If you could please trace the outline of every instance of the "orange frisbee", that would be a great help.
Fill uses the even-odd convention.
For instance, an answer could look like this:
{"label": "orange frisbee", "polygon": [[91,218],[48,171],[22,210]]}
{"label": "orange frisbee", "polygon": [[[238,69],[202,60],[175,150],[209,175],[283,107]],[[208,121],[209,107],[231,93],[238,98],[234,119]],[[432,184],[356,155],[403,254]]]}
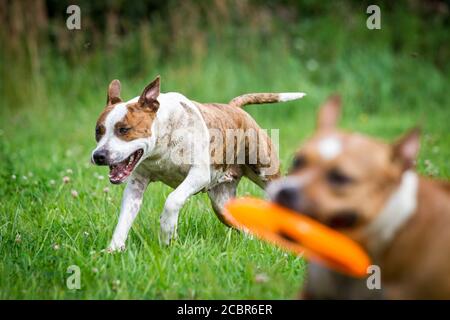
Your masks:
{"label": "orange frisbee", "polygon": [[258,237],[298,254],[303,254],[306,258],[325,265],[339,272],[356,277],[363,277],[367,275],[367,268],[371,263],[370,259],[360,245],[344,235],[306,216],[268,201],[248,197],[232,199],[225,204],[225,211],[235,219],[235,228],[246,229]]}

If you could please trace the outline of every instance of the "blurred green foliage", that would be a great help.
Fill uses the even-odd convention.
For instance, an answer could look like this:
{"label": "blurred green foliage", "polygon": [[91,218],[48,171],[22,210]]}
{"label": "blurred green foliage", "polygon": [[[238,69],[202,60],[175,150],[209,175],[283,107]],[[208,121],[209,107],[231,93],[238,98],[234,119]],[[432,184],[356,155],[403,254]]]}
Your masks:
{"label": "blurred green foliage", "polygon": [[[148,78],[159,71],[160,66],[168,63],[182,66],[194,64],[201,67],[203,62],[216,55],[245,62],[250,67],[264,51],[276,51],[280,58],[306,66],[308,60],[312,59],[320,64],[329,64],[333,68],[313,75],[318,84],[325,82],[340,82],[345,75],[345,70],[334,64],[364,50],[367,66],[377,69],[370,59],[382,58],[384,51],[426,64],[432,64],[445,75],[449,72],[448,58],[450,54],[449,7],[445,1],[383,1],[379,3],[382,11],[382,30],[374,31],[365,28],[366,8],[371,1],[345,1],[327,2],[306,0],[260,1],[217,0],[213,1],[137,1],[131,4],[127,1],[76,1],[72,2],[51,0],[23,1],[11,1],[1,0],[1,17],[4,24],[0,31],[0,60],[6,62],[0,65],[0,94],[6,106],[13,105],[17,108],[29,103],[29,94],[47,96],[46,89],[56,85],[74,86],[67,81],[73,78],[66,76],[85,68],[90,70],[90,77],[82,82],[97,78],[100,82],[113,77],[132,79]],[[68,16],[66,9],[69,4],[78,4],[81,9],[82,30],[67,30],[65,20]],[[376,77],[361,85],[382,85]],[[264,64],[275,64],[268,53]],[[342,41],[351,34],[351,42]],[[340,66],[347,69],[353,62],[348,60],[349,65]],[[367,98],[373,109],[374,102]]]}

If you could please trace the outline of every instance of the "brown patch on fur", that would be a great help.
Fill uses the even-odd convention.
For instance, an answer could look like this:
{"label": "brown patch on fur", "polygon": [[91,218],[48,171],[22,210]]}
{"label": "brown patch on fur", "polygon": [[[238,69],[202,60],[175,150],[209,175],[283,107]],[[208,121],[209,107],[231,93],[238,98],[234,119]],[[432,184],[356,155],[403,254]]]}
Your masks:
{"label": "brown patch on fur", "polygon": [[[211,160],[216,169],[221,169],[239,175],[247,171],[237,167],[246,167],[251,170],[253,174],[260,176],[262,168],[266,167],[275,166],[278,173],[265,177],[268,181],[279,176],[279,162],[277,157],[271,140],[267,134],[262,130],[251,116],[243,110],[226,104],[210,103],[203,104],[194,102],[200,111],[206,124],[211,134]],[[244,133],[228,137],[228,139],[234,138],[234,146],[233,159],[226,159],[227,131],[229,129]],[[246,136],[245,133],[252,134],[257,137],[257,144],[253,143],[249,143],[250,136]],[[215,129],[221,133],[222,141],[218,143],[214,134]],[[223,144],[222,153],[218,153],[222,150],[214,150],[214,146],[220,145]],[[239,165],[237,159],[245,157],[245,164]],[[250,163],[249,159],[256,159],[255,163]],[[260,158],[261,154],[264,158]]]}
{"label": "brown patch on fur", "polygon": [[[137,102],[126,106],[128,110],[123,120],[116,123],[114,129],[114,134],[119,138],[126,141],[130,141],[135,139],[149,137],[151,134],[151,126],[156,116],[156,111],[150,108],[142,107],[139,102]],[[96,139],[97,143],[105,133],[105,129],[104,125],[106,118],[116,105],[107,105],[97,121],[96,128]],[[121,128],[129,129],[125,132],[121,134]]]}
{"label": "brown patch on fur", "polygon": [[105,107],[105,108],[100,115],[97,121],[97,125],[104,125],[104,123],[108,114],[112,111],[115,106],[116,105],[109,105]]}
{"label": "brown patch on fur", "polygon": [[[127,105],[128,112],[126,114],[123,120],[120,121],[115,124],[115,135],[121,139],[127,141],[136,140],[134,139],[149,137],[151,134],[151,126],[156,116],[156,111],[150,108],[142,107],[139,102]],[[128,130],[122,134],[121,130],[123,128]]]}
{"label": "brown patch on fur", "polygon": [[104,125],[107,115],[111,112],[115,105],[107,105],[100,115],[97,121],[96,126],[96,140],[97,142],[101,140],[102,137],[105,133],[105,127]]}

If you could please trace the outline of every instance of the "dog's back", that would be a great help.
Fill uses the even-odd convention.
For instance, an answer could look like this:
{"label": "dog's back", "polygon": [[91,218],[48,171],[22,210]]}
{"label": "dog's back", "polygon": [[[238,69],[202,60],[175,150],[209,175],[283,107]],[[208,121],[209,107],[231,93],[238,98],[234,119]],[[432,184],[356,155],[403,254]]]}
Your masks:
{"label": "dog's back", "polygon": [[[223,171],[231,169],[236,171],[235,175],[245,175],[258,184],[265,184],[266,182],[279,177],[280,173],[279,168],[279,161],[274,148],[272,141],[265,131],[261,129],[254,119],[246,112],[242,109],[233,105],[214,103],[207,103],[203,104],[194,102],[200,111],[210,132],[211,140],[211,162],[217,168],[222,168]],[[260,170],[269,168],[271,170],[266,174],[262,175]],[[218,150],[214,147],[221,146]],[[221,138],[221,142],[216,140]],[[232,146],[233,150],[229,150]]]}

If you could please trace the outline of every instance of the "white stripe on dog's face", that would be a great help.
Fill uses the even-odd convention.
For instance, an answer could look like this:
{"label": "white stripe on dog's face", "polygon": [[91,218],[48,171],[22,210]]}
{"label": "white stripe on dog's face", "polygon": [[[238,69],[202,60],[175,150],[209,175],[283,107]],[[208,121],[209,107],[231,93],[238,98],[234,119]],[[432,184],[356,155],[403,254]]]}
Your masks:
{"label": "white stripe on dog's face", "polygon": [[110,138],[115,135],[114,134],[114,130],[115,124],[119,122],[120,121],[122,121],[127,113],[127,109],[126,105],[133,101],[129,101],[129,102],[120,103],[116,105],[108,115],[105,120],[105,127],[106,131],[104,137],[102,138]]}
{"label": "white stripe on dog's face", "polygon": [[114,137],[114,127],[116,123],[122,120],[125,116],[127,112],[127,108],[126,106],[127,102],[123,102],[116,105],[109,113],[106,117],[105,121],[104,122],[105,132],[101,139],[98,143],[97,149],[98,149],[104,146],[110,139]]}
{"label": "white stripe on dog's face", "polygon": [[321,157],[325,160],[331,160],[337,157],[342,151],[342,141],[337,137],[333,136],[329,136],[322,139],[318,144],[318,150]]}
{"label": "white stripe on dog's face", "polygon": [[103,125],[105,128],[105,132],[101,138],[98,142],[97,147],[94,151],[98,150],[109,144],[110,140],[114,138],[114,128],[116,123],[122,120],[125,116],[127,112],[127,106],[128,102],[122,102],[115,105],[111,111],[107,115],[104,121]]}

